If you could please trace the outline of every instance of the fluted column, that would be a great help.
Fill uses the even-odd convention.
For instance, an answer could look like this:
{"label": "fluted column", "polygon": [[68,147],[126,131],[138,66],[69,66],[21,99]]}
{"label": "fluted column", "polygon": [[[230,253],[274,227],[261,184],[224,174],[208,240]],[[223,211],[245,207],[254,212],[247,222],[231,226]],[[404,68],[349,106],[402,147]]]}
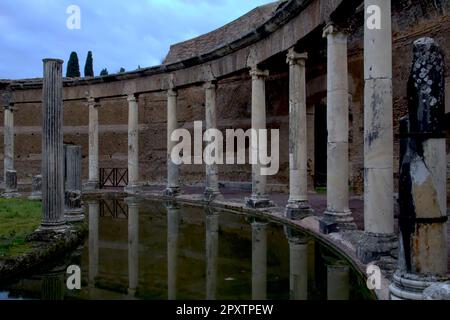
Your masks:
{"label": "fluted column", "polygon": [[167,280],[168,284],[168,300],[176,300],[177,284],[177,276],[178,254],[178,246],[180,215],[179,208],[176,204],[170,203],[166,205],[167,211],[167,272],[168,276]]}
{"label": "fluted column", "polygon": [[306,102],[306,90],[305,65],[307,57],[307,53],[297,53],[294,49],[290,49],[287,56],[287,61],[289,65],[289,152],[290,174],[290,194],[286,212],[287,217],[293,219],[300,219],[312,213],[308,200],[307,179],[308,179],[307,164],[308,159],[307,152],[307,125]]}
{"label": "fluted column", "polygon": [[174,89],[169,89],[167,93],[167,155],[167,187],[165,191],[165,195],[170,196],[175,196],[180,193],[179,180],[179,166],[172,161],[171,157],[171,153],[173,148],[176,144],[176,142],[171,141],[170,137],[171,137],[172,132],[178,128],[177,111],[177,93]]}
{"label": "fluted column", "polygon": [[219,215],[215,212],[209,209],[205,209],[206,217],[205,215],[206,223],[206,266],[206,300],[215,300],[217,291],[217,276],[218,258],[219,236]]}
{"label": "fluted column", "polygon": [[252,300],[265,300],[267,296],[267,227],[268,223],[264,222],[255,221],[251,223],[252,229]]}
{"label": "fluted column", "polygon": [[129,280],[128,291],[128,295],[135,296],[138,285],[139,275],[139,199],[131,197],[125,199],[128,207],[128,274]]}
{"label": "fluted column", "polygon": [[[252,78],[251,122],[252,126],[252,129],[258,136],[261,129],[266,129],[266,98],[265,81],[269,74],[267,70],[261,70],[256,67],[252,67],[250,74]],[[267,193],[267,176],[261,174],[261,170],[262,166],[260,162],[259,156],[255,156],[256,163],[252,164],[252,195],[246,201],[247,206],[255,208],[268,207],[273,206],[273,204],[269,199]],[[263,154],[267,154],[267,143],[259,143],[258,139],[251,139],[251,154],[259,155],[258,151]]]}
{"label": "fluted column", "polygon": [[99,265],[99,204],[98,200],[88,200],[89,220],[89,265],[88,280],[89,287],[95,287],[95,280],[98,275]]}
{"label": "fluted column", "polygon": [[63,137],[63,98],[62,67],[63,61],[55,59],[44,59],[43,99],[42,118],[43,127],[42,138],[42,174],[43,178],[42,185],[42,202],[43,218],[40,229],[43,230],[49,229],[53,230],[65,227],[64,210],[64,160]]}
{"label": "fluted column", "polygon": [[64,152],[65,156],[64,165],[64,170],[65,184],[64,193],[65,197],[64,206],[65,219],[68,221],[82,221],[84,218],[83,209],[81,201],[82,194],[81,189],[82,180],[81,176],[82,164],[81,146],[69,145],[64,145]]}
{"label": "fluted column", "polygon": [[127,99],[128,103],[128,169],[128,185],[125,189],[126,193],[135,194],[141,190],[141,186],[139,180],[139,133],[138,110],[138,103],[137,99],[135,95],[129,95]]}
{"label": "fluted column", "polygon": [[364,230],[369,243],[360,247],[359,258],[365,262],[376,259],[380,255],[390,251],[395,241],[394,233],[393,172],[393,108],[392,85],[392,39],[391,16],[391,0],[365,0],[365,22],[370,18],[369,6],[375,5],[381,10],[381,22],[380,29],[371,29],[367,23],[364,24],[364,76],[365,80],[364,103]]}
{"label": "fluted column", "polygon": [[9,102],[4,105],[4,180],[6,183],[6,170],[14,170],[14,105]]}
{"label": "fluted column", "polygon": [[[205,91],[205,110],[206,130],[211,129],[217,129],[217,118],[216,95],[216,84],[213,82],[209,82],[204,85]],[[215,199],[216,197],[220,195],[219,187],[218,166],[219,165],[215,164],[205,164],[206,175],[205,198],[209,200]]]}
{"label": "fluted column", "polygon": [[98,111],[99,103],[93,98],[88,98],[89,116],[89,174],[89,178],[88,182],[85,186],[85,190],[95,190],[99,188],[99,147],[98,132],[99,128],[98,115]]}
{"label": "fluted column", "polygon": [[327,207],[325,214],[328,219],[337,223],[340,228],[355,227],[352,223],[353,219],[349,207],[349,167],[348,144],[349,118],[348,81],[347,42],[347,35],[343,32],[339,30],[333,25],[328,25],[324,30],[324,35],[327,39],[327,125],[328,135],[327,158]]}

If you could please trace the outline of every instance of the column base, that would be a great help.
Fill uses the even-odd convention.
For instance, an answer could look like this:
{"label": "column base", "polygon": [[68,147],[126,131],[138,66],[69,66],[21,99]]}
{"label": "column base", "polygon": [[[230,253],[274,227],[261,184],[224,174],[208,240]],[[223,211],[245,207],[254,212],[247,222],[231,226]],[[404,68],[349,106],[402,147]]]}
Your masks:
{"label": "column base", "polygon": [[396,256],[398,247],[398,237],[394,234],[377,234],[365,232],[361,240],[357,249],[357,256],[359,260],[365,264],[378,260],[384,256]]}
{"label": "column base", "polygon": [[28,199],[33,201],[42,200],[42,194],[40,191],[39,193],[37,192],[33,193],[31,193],[31,194],[28,198]]}
{"label": "column base", "polygon": [[175,197],[181,194],[181,191],[179,187],[168,187],[164,190],[163,194],[164,196],[169,197]]}
{"label": "column base", "polygon": [[55,224],[41,224],[37,230],[28,237],[30,238],[26,240],[34,240],[47,242],[51,241],[54,241],[55,237],[60,236],[64,234],[70,230],[70,227],[66,224],[65,220],[64,222]]}
{"label": "column base", "polygon": [[69,209],[64,211],[64,216],[67,222],[76,222],[83,221],[85,217],[84,212],[85,211],[81,208],[71,208]]}
{"label": "column base", "polygon": [[97,190],[101,187],[100,186],[98,181],[87,181],[89,182],[85,183],[83,187],[84,191],[92,191]]}
{"label": "column base", "polygon": [[347,230],[356,230],[357,228],[353,218],[350,210],[348,210],[341,212],[332,211],[326,210],[323,217],[319,220],[321,232],[325,234]]}
{"label": "column base", "polygon": [[308,201],[289,201],[289,202],[286,207],[286,217],[292,220],[300,220],[313,215],[314,211],[309,205]]}
{"label": "column base", "polygon": [[221,191],[217,190],[207,188],[204,193],[204,197],[206,201],[211,202],[217,200],[223,200],[223,195],[219,192]]}
{"label": "column base", "polygon": [[442,284],[449,279],[445,278],[433,277],[428,276],[428,277],[402,272],[397,271],[393,277],[393,281],[389,287],[391,300],[424,300],[424,291],[429,287],[436,284]]}
{"label": "column base", "polygon": [[259,208],[266,208],[275,207],[275,204],[270,200],[266,197],[260,197],[251,195],[253,196],[250,197],[245,199],[246,205],[247,207],[252,208],[258,209]]}
{"label": "column base", "polygon": [[5,191],[1,196],[3,198],[11,199],[14,198],[19,198],[20,196],[20,192],[19,194],[17,190],[7,190],[9,191]]}
{"label": "column base", "polygon": [[140,184],[132,184],[134,185],[129,185],[125,187],[124,188],[124,192],[125,192],[129,194],[137,194],[141,192],[142,190],[142,185]]}

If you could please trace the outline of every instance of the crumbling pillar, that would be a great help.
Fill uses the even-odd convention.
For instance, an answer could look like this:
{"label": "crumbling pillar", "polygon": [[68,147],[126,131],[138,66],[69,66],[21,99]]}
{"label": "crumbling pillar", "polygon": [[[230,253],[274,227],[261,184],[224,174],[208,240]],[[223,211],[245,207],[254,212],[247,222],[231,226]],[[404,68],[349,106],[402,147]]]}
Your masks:
{"label": "crumbling pillar", "polygon": [[252,229],[252,300],[265,300],[267,295],[267,228],[268,222],[255,221],[251,223]]}
{"label": "crumbling pillar", "polygon": [[205,209],[206,239],[206,300],[215,300],[217,291],[217,276],[218,258],[219,236],[219,214],[211,209]]}
{"label": "crumbling pillar", "polygon": [[167,108],[167,187],[165,191],[165,195],[174,197],[180,193],[179,178],[179,165],[175,164],[172,160],[171,155],[172,150],[175,146],[176,142],[171,141],[171,136],[172,132],[178,128],[177,111],[177,93],[174,89],[169,89],[167,93],[168,97]]}
{"label": "crumbling pillar", "polygon": [[334,264],[327,266],[327,300],[349,300],[349,291],[350,286],[349,281],[349,266],[341,262],[337,262]]}
{"label": "crumbling pillar", "polygon": [[89,252],[88,283],[89,287],[95,287],[95,282],[98,275],[99,267],[99,204],[98,200],[88,200],[89,227],[89,236],[88,234],[89,242]]}
{"label": "crumbling pillar", "polygon": [[167,270],[168,278],[167,280],[168,284],[168,300],[176,300],[177,292],[177,284],[178,246],[179,238],[180,210],[176,203],[166,203],[167,215],[167,264],[168,272]]}
{"label": "crumbling pillar", "polygon": [[65,219],[68,221],[82,221],[84,218],[83,210],[81,201],[82,193],[81,188],[82,180],[81,176],[82,172],[81,164],[82,160],[81,150],[81,146],[69,145],[64,145],[64,173],[65,181],[64,196],[65,194],[64,203],[64,209]]}
{"label": "crumbling pillar", "polygon": [[131,296],[135,296],[138,285],[139,275],[139,203],[139,199],[134,197],[130,197],[125,199],[128,207],[128,277],[129,277],[128,294]]}
{"label": "crumbling pillar", "polygon": [[[211,129],[217,129],[217,118],[216,95],[216,84],[213,82],[209,82],[204,85],[205,91],[205,110],[206,114],[205,118],[206,126],[206,130]],[[208,200],[212,200],[220,196],[219,186],[218,167],[217,163],[209,164],[208,163],[205,165],[206,171],[206,177],[205,198]]]}
{"label": "crumbling pillar", "polygon": [[125,186],[125,191],[130,194],[134,194],[140,192],[142,187],[139,181],[139,133],[138,110],[138,104],[136,96],[133,94],[128,96],[127,100],[128,102],[128,145],[128,184],[126,188]]}
{"label": "crumbling pillar", "polygon": [[348,79],[347,46],[347,35],[335,26],[330,24],[324,30],[324,35],[327,39],[327,123],[328,136],[327,157],[327,207],[325,214],[327,220],[335,222],[339,229],[355,228],[349,207],[349,186],[348,182],[349,178],[348,142],[349,120]]}
{"label": "crumbling pillar", "polygon": [[27,198],[30,200],[42,200],[42,175],[37,175],[32,177],[32,191],[29,197]]}
{"label": "crumbling pillar", "polygon": [[305,66],[307,57],[307,53],[297,53],[293,48],[288,51],[287,60],[289,67],[289,151],[290,173],[290,194],[286,212],[287,217],[293,219],[300,219],[313,213],[308,201],[308,191],[307,187],[308,175],[307,164],[308,160],[307,149],[307,126],[306,103],[306,89]]}
{"label": "crumbling pillar", "polygon": [[6,170],[5,181],[5,191],[2,195],[2,197],[7,198],[16,198],[20,196],[18,192],[17,179],[17,172],[14,170],[8,170],[10,169]]}
{"label": "crumbling pillar", "polygon": [[99,128],[98,115],[98,111],[99,103],[93,98],[88,98],[89,116],[89,174],[88,183],[84,186],[86,190],[95,190],[99,188],[99,145],[98,134]]}
{"label": "crumbling pillar", "polygon": [[421,38],[413,43],[414,55],[410,77],[408,83],[408,115],[401,119],[401,148],[399,192],[399,225],[400,233],[399,242],[400,246],[397,272],[394,275],[394,281],[390,288],[392,299],[404,299],[423,300],[423,290],[435,283],[447,281],[448,268],[446,186],[446,142],[444,113],[445,115],[445,96],[444,59],[442,51],[432,38]]}
{"label": "crumbling pillar", "polygon": [[392,39],[391,16],[391,0],[365,0],[365,22],[370,19],[370,12],[369,7],[374,5],[380,8],[381,25],[379,29],[364,22],[364,72],[365,76],[364,107],[364,224],[365,238],[358,249],[358,256],[365,263],[375,260],[384,255],[388,255],[397,246],[394,234],[393,193],[393,136],[392,81]]}
{"label": "crumbling pillar", "polygon": [[43,106],[42,121],[43,125],[42,140],[42,197],[43,219],[39,230],[56,230],[65,228],[64,207],[64,160],[63,137],[63,98],[62,67],[63,61],[55,59],[44,59],[43,100]]}
{"label": "crumbling pillar", "polygon": [[[267,154],[267,143],[261,143],[258,138],[254,139],[252,136],[251,143],[251,155],[257,155],[252,157],[256,160],[252,165],[252,196],[246,199],[247,206],[254,208],[270,207],[275,205],[269,200],[267,193],[267,176],[261,174],[262,163],[260,163],[259,154]],[[251,118],[252,128],[258,137],[259,135],[259,131],[265,129],[266,129],[266,98],[265,81],[269,74],[268,70],[260,70],[256,66],[251,68],[250,74],[252,78],[252,89],[251,112],[252,120]]]}

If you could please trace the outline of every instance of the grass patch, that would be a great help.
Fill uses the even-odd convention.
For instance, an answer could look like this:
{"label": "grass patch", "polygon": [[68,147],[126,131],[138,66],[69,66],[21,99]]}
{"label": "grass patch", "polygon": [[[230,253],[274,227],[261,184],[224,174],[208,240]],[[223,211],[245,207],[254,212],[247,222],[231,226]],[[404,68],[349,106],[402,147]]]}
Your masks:
{"label": "grass patch", "polygon": [[28,252],[31,248],[30,244],[25,241],[26,237],[35,230],[36,230],[40,223],[42,215],[41,210],[41,202],[37,201],[31,201],[23,199],[0,199],[0,257],[10,257],[20,255]]}

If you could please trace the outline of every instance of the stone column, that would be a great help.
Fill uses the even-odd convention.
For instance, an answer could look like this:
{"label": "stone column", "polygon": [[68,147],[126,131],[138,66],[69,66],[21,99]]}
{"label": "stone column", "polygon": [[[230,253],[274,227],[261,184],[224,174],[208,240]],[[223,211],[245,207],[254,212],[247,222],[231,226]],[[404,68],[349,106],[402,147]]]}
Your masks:
{"label": "stone column", "polygon": [[445,104],[444,54],[432,38],[421,38],[413,43],[414,57],[408,85],[408,115],[400,120],[401,139],[400,158],[399,209],[400,248],[397,271],[394,275],[394,280],[390,287],[392,299],[407,299],[420,300],[424,298],[423,291],[434,284],[448,280],[447,214],[446,165]]}
{"label": "stone column", "polygon": [[82,172],[81,171],[81,146],[69,145],[64,145],[64,153],[65,157],[64,170],[65,183],[64,194],[65,195],[64,208],[65,219],[68,221],[82,221],[84,217],[81,199],[82,194],[81,189],[82,180],[81,177]]}
{"label": "stone column", "polygon": [[[259,130],[266,129],[266,100],[265,81],[269,74],[267,70],[262,71],[256,67],[252,67],[250,74],[252,78],[252,94],[251,109],[252,117],[251,121],[252,125],[252,129],[259,136]],[[259,159],[259,156],[256,156],[257,159],[256,163],[252,164],[252,195],[246,201],[247,206],[254,208],[270,207],[275,205],[269,200],[266,190],[267,186],[267,176],[261,175],[261,170],[262,166]],[[267,143],[260,144],[258,139],[251,139],[251,154],[255,154],[258,155],[258,148],[261,153],[266,154]]]}
{"label": "stone column", "polygon": [[391,0],[365,0],[365,21],[369,20],[368,6],[377,5],[381,11],[381,29],[371,29],[364,22],[364,75],[365,79],[364,104],[364,228],[366,240],[362,242],[358,250],[358,256],[365,263],[375,260],[380,256],[390,252],[396,245],[394,233],[393,174],[393,116],[392,83],[392,39],[391,16]]}
{"label": "stone column", "polygon": [[99,103],[93,98],[88,98],[89,116],[89,174],[89,179],[85,187],[86,190],[95,190],[99,188],[99,149],[98,132],[99,128],[98,115],[98,111]]}
{"label": "stone column", "polygon": [[312,210],[308,202],[308,194],[307,185],[308,177],[307,164],[308,160],[307,149],[307,136],[306,91],[305,66],[307,57],[307,53],[297,53],[293,48],[288,51],[287,60],[289,67],[289,151],[290,173],[290,194],[286,212],[287,217],[291,219],[300,219],[311,214]]}
{"label": "stone column", "polygon": [[340,229],[350,228],[354,228],[353,220],[349,206],[349,167],[348,144],[349,118],[348,81],[347,42],[347,37],[345,33],[339,30],[333,25],[328,25],[324,30],[324,35],[327,39],[327,125],[328,135],[327,158],[327,207],[325,214],[327,220],[335,222]]}
{"label": "stone column", "polygon": [[217,282],[218,253],[219,239],[219,215],[214,211],[209,209],[205,209],[206,239],[206,300],[216,300]]}
{"label": "stone column", "polygon": [[9,101],[4,101],[4,161],[4,180],[6,183],[6,170],[14,170],[14,104]]}
{"label": "stone column", "polygon": [[167,211],[167,256],[168,280],[168,300],[176,300],[177,282],[178,243],[179,234],[179,230],[180,216],[179,207],[174,203],[169,203],[166,205]]}
{"label": "stone column", "polygon": [[[204,85],[205,91],[205,113],[206,130],[211,129],[217,129],[217,118],[216,95],[216,84],[213,82],[209,82]],[[206,171],[206,175],[205,198],[208,200],[212,200],[220,195],[219,187],[218,166],[217,164],[205,164]]]}
{"label": "stone column", "polygon": [[338,262],[334,264],[327,266],[327,300],[349,300],[349,267],[341,262]]}
{"label": "stone column", "polygon": [[288,237],[289,244],[290,260],[290,300],[308,300],[308,243],[306,237],[297,236],[295,237]]}
{"label": "stone column", "polygon": [[268,223],[264,222],[255,221],[251,223],[252,229],[252,300],[265,300],[267,293],[267,227]]}
{"label": "stone column", "polygon": [[179,180],[179,166],[174,163],[171,158],[171,154],[172,150],[176,143],[171,141],[170,137],[173,131],[178,128],[177,115],[177,94],[175,90],[169,89],[167,95],[168,95],[167,112],[167,187],[165,191],[165,196],[175,196],[180,193]]}
{"label": "stone column", "polygon": [[30,196],[27,198],[30,200],[42,200],[42,175],[37,175],[32,177],[32,192]]}
{"label": "stone column", "polygon": [[39,230],[54,230],[66,228],[64,213],[64,160],[63,137],[63,98],[62,67],[63,61],[54,59],[44,59],[44,66],[43,93],[43,102],[42,115],[43,119],[42,146],[42,197],[43,219]]}
{"label": "stone column", "polygon": [[89,287],[95,287],[95,282],[98,275],[99,265],[99,204],[98,200],[88,200],[89,220],[89,271],[88,280]]}
{"label": "stone column", "polygon": [[126,198],[128,208],[128,273],[129,279],[128,294],[131,296],[135,296],[138,285],[139,278],[138,273],[139,275],[139,199],[132,197]]}
{"label": "stone column", "polygon": [[20,196],[18,192],[17,179],[17,172],[14,170],[8,170],[10,169],[6,170],[5,181],[5,191],[2,195],[2,197],[7,198],[16,198]]}
{"label": "stone column", "polygon": [[137,99],[135,95],[129,95],[127,99],[128,103],[129,110],[128,117],[128,185],[125,189],[126,192],[130,194],[134,194],[141,191],[141,185],[139,181],[139,133],[138,110],[138,104]]}

